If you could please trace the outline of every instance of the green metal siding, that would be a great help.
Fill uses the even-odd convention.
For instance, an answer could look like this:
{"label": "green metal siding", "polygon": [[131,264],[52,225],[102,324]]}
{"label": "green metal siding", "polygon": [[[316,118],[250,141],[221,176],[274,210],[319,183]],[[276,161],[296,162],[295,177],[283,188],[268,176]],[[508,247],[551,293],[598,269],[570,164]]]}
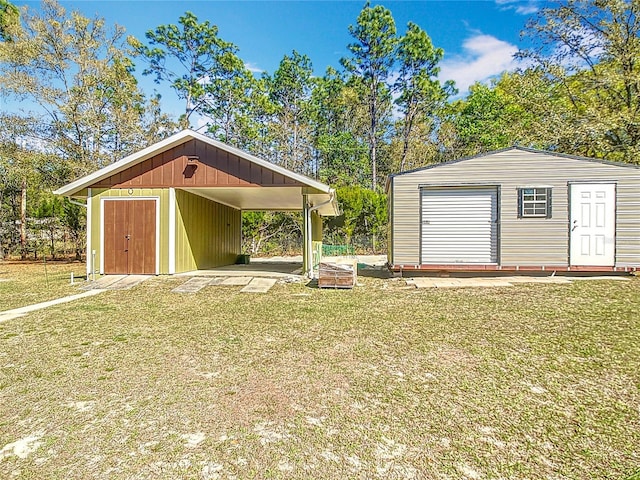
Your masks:
{"label": "green metal siding", "polygon": [[323,226],[322,217],[315,211],[311,213],[311,229],[312,253],[312,259],[313,269],[317,268],[322,258],[322,248],[323,230]]}
{"label": "green metal siding", "polygon": [[[616,267],[635,266],[640,265],[640,169],[513,149],[394,176],[391,183],[392,206],[391,219],[392,237],[390,257],[396,265],[420,265],[420,186],[500,185],[499,212],[500,264],[507,266],[567,266],[569,256],[569,185],[573,182],[609,182],[617,184],[616,211]],[[518,218],[517,211],[518,205],[517,188],[524,186],[552,186],[552,218]]]}
{"label": "green metal siding", "polygon": [[138,189],[134,188],[128,189],[115,189],[91,188],[91,242],[87,254],[87,261],[91,263],[92,251],[96,251],[94,270],[98,273],[102,255],[100,248],[101,243],[100,238],[103,218],[101,208],[101,199],[116,198],[127,198],[134,199],[142,197],[153,198],[159,198],[159,220],[160,224],[159,233],[159,274],[168,274],[168,241],[169,235],[168,214],[169,210],[168,193],[168,189],[154,189],[146,188]]}
{"label": "green metal siding", "polygon": [[175,241],[175,261],[176,273],[194,270],[211,268],[234,263],[241,252],[241,211],[232,208],[181,190],[176,190]]}
{"label": "green metal siding", "polygon": [[389,192],[388,190],[387,195],[387,208],[389,219],[387,226],[387,240],[388,244],[387,253],[387,260],[388,264],[393,265],[393,250],[394,234],[393,199],[393,179],[391,179]]}
{"label": "green metal siding", "polygon": [[323,236],[323,226],[322,217],[315,211],[311,213],[312,231],[312,241],[322,242]]}

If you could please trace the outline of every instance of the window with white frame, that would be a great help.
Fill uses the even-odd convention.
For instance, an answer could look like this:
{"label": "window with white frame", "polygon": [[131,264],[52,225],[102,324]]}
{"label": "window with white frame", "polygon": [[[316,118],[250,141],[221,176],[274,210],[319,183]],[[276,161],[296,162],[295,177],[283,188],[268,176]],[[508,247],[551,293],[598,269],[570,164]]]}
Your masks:
{"label": "window with white frame", "polygon": [[534,217],[543,218],[551,218],[552,209],[551,208],[551,188],[547,187],[522,187],[518,189],[518,218],[525,218]]}

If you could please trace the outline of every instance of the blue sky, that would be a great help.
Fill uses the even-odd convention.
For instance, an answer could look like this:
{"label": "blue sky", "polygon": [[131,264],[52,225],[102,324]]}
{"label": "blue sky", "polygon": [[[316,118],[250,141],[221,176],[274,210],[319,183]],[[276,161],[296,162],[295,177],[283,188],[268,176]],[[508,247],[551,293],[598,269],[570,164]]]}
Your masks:
{"label": "blue sky", "polygon": [[[85,16],[103,16],[109,25],[116,23],[126,28],[126,32],[143,40],[145,32],[161,24],[176,23],[185,10],[193,12],[200,21],[208,20],[219,27],[219,36],[239,46],[239,55],[251,70],[273,72],[284,55],[294,50],[311,57],[316,75],[322,75],[328,65],[339,68],[339,58],[348,55],[347,45],[352,41],[347,27],[355,22],[365,1],[235,1],[119,0],[101,1],[85,0],[81,1],[59,1],[64,7],[81,11]],[[454,79],[462,95],[474,81],[485,81],[503,71],[516,68],[512,56],[521,45],[520,34],[527,20],[542,4],[536,0],[415,1],[376,1],[392,11],[399,33],[404,33],[408,20],[416,23],[428,33],[435,46],[444,48],[445,54],[441,67],[440,80]],[[168,111],[174,109],[173,94],[138,74],[142,89],[149,94],[156,88],[163,96],[163,104]],[[15,4],[38,10],[40,2],[15,0]],[[137,69],[140,73],[144,67],[141,63]]]}

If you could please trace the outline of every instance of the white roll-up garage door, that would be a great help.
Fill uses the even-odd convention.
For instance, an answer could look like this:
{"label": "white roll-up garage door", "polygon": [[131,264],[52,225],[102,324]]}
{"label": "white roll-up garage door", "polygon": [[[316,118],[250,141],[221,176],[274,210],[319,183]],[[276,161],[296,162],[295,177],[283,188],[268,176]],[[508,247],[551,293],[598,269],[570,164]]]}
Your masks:
{"label": "white roll-up garage door", "polygon": [[422,188],[421,193],[421,260],[423,264],[450,264],[454,263],[489,264],[497,262],[498,241],[497,210],[497,188],[480,187],[466,188],[451,187],[447,188]]}

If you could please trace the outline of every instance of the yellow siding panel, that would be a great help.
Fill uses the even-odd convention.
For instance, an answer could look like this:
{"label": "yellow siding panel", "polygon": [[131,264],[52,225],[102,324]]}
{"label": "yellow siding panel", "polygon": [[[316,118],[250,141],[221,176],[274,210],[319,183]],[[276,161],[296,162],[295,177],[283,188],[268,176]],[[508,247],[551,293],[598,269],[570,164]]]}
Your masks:
{"label": "yellow siding panel", "polygon": [[322,217],[315,211],[311,213],[312,233],[312,241],[318,242],[322,242],[323,236],[323,228]]}
{"label": "yellow siding panel", "polygon": [[234,263],[241,248],[241,218],[240,211],[187,192],[180,190],[176,190],[176,237],[175,241],[176,273],[200,269],[205,269]]}

